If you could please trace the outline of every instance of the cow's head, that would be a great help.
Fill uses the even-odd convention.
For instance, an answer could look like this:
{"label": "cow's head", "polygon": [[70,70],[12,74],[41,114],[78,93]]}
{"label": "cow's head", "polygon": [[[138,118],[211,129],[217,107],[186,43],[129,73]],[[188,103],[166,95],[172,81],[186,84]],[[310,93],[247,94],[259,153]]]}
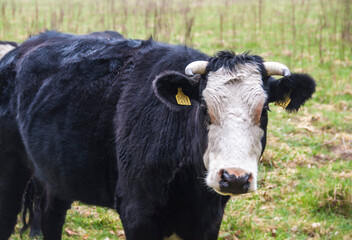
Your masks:
{"label": "cow's head", "polygon": [[[198,123],[208,129],[208,145],[203,157],[205,166],[208,171],[206,178],[206,184],[220,194],[229,195],[251,192],[257,190],[257,179],[258,161],[264,150],[266,142],[267,114],[269,102],[281,102],[287,111],[296,111],[311,97],[315,90],[315,81],[306,74],[291,74],[288,68],[282,64],[271,62],[264,62],[260,56],[251,56],[247,54],[237,55],[227,52],[221,52],[207,61],[198,61],[190,63],[185,70],[186,75],[176,72],[165,72],[158,76],[154,82],[154,90],[159,99],[173,110],[177,111],[188,107],[192,104],[205,109],[206,117],[201,119],[210,119],[204,123]],[[282,75],[281,79],[275,79],[271,75]]]}

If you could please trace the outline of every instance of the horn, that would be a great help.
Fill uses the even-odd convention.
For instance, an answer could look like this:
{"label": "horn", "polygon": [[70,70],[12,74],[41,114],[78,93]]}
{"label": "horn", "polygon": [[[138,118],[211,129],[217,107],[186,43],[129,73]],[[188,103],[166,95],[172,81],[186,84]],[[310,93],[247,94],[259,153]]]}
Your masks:
{"label": "horn", "polygon": [[204,74],[208,63],[207,61],[194,61],[187,65],[187,67],[185,69],[185,74],[188,76],[194,76],[196,74]]}
{"label": "horn", "polygon": [[283,64],[276,62],[263,62],[264,66],[268,74],[268,76],[274,75],[289,76],[291,75],[291,73],[288,67]]}

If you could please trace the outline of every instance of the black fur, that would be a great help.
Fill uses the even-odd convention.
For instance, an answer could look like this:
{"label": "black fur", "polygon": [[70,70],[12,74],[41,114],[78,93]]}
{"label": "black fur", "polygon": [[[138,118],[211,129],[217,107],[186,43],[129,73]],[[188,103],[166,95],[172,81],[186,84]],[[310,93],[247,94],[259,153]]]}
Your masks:
{"label": "black fur", "polygon": [[258,69],[259,68],[261,72],[264,72],[263,67],[263,63],[262,65],[263,60],[260,56],[254,55],[249,55],[248,51],[242,54],[235,54],[234,52],[228,51],[220,51],[213,57],[209,59],[209,63],[207,67],[208,72],[209,71],[216,71],[222,67],[226,69],[233,70],[237,64],[245,64],[250,63],[258,65]]}
{"label": "black fur", "polygon": [[[22,195],[26,186],[26,182],[31,173],[29,167],[26,152],[20,136],[14,114],[7,111],[2,111],[3,106],[7,104],[10,94],[9,89],[6,85],[6,78],[4,79],[1,77],[10,77],[12,71],[4,73],[0,73],[0,106],[1,111],[0,118],[0,193],[0,239],[7,239],[10,235],[17,220],[17,214],[21,209],[22,199]],[[13,42],[6,42],[0,41],[0,45],[4,44],[16,47],[18,45]],[[10,53],[9,53],[3,58],[7,58]]]}
{"label": "black fur", "polygon": [[26,185],[26,183],[31,174],[28,164],[27,155],[16,125],[15,116],[9,114],[0,116],[0,193],[0,239],[3,240],[8,238],[12,232],[17,220],[17,214],[21,211],[22,197]]}
{"label": "black fur", "polygon": [[[47,32],[29,39],[0,62],[0,82],[1,90],[0,115],[11,114],[17,117],[17,124],[29,159],[28,164],[33,166],[36,177],[46,185],[44,201],[46,205],[42,212],[42,230],[45,239],[60,239],[66,212],[75,199],[86,203],[115,208],[120,215],[127,239],[146,239],[157,240],[176,232],[182,239],[217,239],[225,205],[229,198],[218,194],[205,187],[203,157],[207,144],[207,112],[205,103],[201,96],[207,82],[206,74],[197,77],[199,82],[184,75],[184,69],[190,62],[198,60],[209,60],[208,71],[214,71],[223,66],[231,70],[237,63],[248,63],[257,64],[263,79],[263,88],[268,91],[273,86],[265,75],[261,58],[257,56],[235,55],[230,52],[222,52],[212,58],[191,48],[160,43],[151,40],[145,41],[124,39],[119,36],[111,39],[89,35],[78,36],[52,32]],[[172,111],[177,109],[173,97],[178,86],[191,98],[192,105],[180,111]],[[266,128],[267,116],[263,114],[262,128]]]}

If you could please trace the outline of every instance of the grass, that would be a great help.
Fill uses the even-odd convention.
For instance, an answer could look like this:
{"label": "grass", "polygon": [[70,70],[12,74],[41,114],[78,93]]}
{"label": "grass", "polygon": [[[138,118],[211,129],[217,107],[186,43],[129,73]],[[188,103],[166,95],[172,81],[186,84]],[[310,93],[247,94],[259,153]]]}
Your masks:
{"label": "grass", "polygon": [[[183,0],[138,1],[114,0],[93,1],[67,0],[60,1],[48,0],[0,0],[0,39],[22,42],[30,35],[48,29],[82,34],[93,31],[116,30],[131,38],[147,38],[152,35],[156,40],[179,44],[187,44],[211,55],[219,50],[231,49],[237,52],[251,51],[262,56],[267,60],[279,61],[288,65],[293,72],[309,72],[317,81],[317,91],[312,100],[296,114],[289,114],[278,107],[271,106],[268,134],[268,146],[260,163],[259,192],[232,198],[228,204],[221,228],[219,239],[352,239],[352,81],[352,0],[275,0],[271,1],[255,0],[225,0],[221,1],[197,0],[190,2]],[[124,239],[123,229],[118,215],[111,210],[75,203],[68,213],[63,232],[63,239]],[[18,229],[21,225],[20,220],[11,239],[19,239]]]}

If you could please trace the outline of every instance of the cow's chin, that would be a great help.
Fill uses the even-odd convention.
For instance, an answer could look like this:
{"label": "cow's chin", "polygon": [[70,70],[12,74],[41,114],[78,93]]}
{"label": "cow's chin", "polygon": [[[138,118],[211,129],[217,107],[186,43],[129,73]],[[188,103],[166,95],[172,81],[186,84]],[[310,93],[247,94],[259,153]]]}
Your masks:
{"label": "cow's chin", "polygon": [[240,193],[236,194],[225,192],[220,191],[220,189],[212,187],[212,191],[213,190],[217,193],[224,196],[229,196],[233,197],[234,196],[238,196],[240,195],[252,193],[257,191],[257,187],[255,185],[255,188],[254,186],[252,190],[251,188],[245,193]]}
{"label": "cow's chin", "polygon": [[245,193],[234,194],[232,193],[222,192],[218,189],[216,188],[212,188],[215,192],[221,195],[225,196],[229,196],[234,197],[232,196],[237,196],[245,194],[249,194],[257,191],[257,187],[255,185],[255,188],[254,186],[252,190],[251,188]]}
{"label": "cow's chin", "polygon": [[213,188],[214,191],[219,194],[225,196],[229,196],[231,197],[241,195],[243,194],[234,194],[230,193],[222,192],[219,190],[215,188]]}
{"label": "cow's chin", "polygon": [[231,196],[231,197],[240,195],[252,193],[257,191],[257,187],[255,185],[253,188],[249,188],[249,190],[245,193],[240,193],[236,194],[225,192],[220,191],[220,189],[219,188],[211,187],[211,189],[215,191],[217,193],[224,196]]}

